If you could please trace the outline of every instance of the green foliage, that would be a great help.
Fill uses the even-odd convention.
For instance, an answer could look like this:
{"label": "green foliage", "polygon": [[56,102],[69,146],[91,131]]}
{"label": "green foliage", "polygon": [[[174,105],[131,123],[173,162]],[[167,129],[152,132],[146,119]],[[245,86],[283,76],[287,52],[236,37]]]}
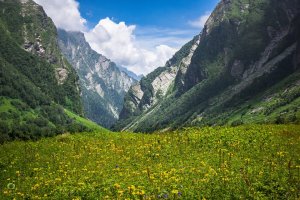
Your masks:
{"label": "green foliage", "polygon": [[19,100],[15,100],[4,97],[0,97],[0,143],[3,143],[7,141],[19,139],[20,140],[34,140],[39,139],[43,137],[49,137],[68,132],[72,133],[79,132],[99,130],[105,131],[97,125],[67,110],[64,110],[61,106],[54,104],[39,106],[34,109],[30,108],[27,104]]}
{"label": "green foliage", "polygon": [[[82,107],[77,83],[79,78],[62,56],[57,45],[56,29],[52,21],[46,16],[41,7],[37,6],[32,0],[25,4],[15,1],[9,1],[0,2],[0,74],[0,119],[1,123],[0,132],[0,143],[14,139],[37,139],[52,136],[66,132],[88,131],[89,129],[84,125],[69,117],[64,111],[63,106],[78,114],[82,114]],[[38,40],[45,50],[45,55],[38,55],[34,52],[30,53],[25,51],[23,48],[25,41],[34,44]],[[57,67],[64,67],[68,72],[68,77],[63,84],[58,83],[55,71]]]}
{"label": "green foliage", "polygon": [[53,138],[48,138],[35,142],[11,142],[0,146],[0,180],[0,199],[139,199],[279,199],[298,199],[300,195],[300,179],[299,175],[300,165],[300,144],[299,135],[300,127],[295,125],[265,126],[257,125],[255,126],[241,126],[233,128],[221,127],[197,129],[193,128],[171,132],[147,135],[143,134],[117,133],[103,132],[78,134],[72,135],[66,134]]}
{"label": "green foliage", "polygon": [[191,112],[195,112],[201,109],[208,108],[208,103],[206,100],[210,97],[215,95],[222,91],[227,84],[223,84],[231,81],[226,74],[223,75],[210,80],[206,80],[200,83],[184,94],[179,98],[174,95],[170,96],[162,101],[159,106],[147,111],[147,118],[137,118],[138,120],[137,126],[131,128],[135,131],[148,132],[152,132],[156,130],[167,128],[177,128],[181,126],[186,126],[185,122],[187,121],[191,114]]}
{"label": "green foliage", "polygon": [[[8,30],[15,30],[13,31],[9,31],[8,34],[13,38],[15,38],[17,44],[22,44],[24,43],[24,39],[22,36],[22,28],[23,22],[22,18],[19,17],[21,10],[21,5],[17,3],[10,0],[8,0],[4,2],[2,0],[0,3],[1,12],[0,13],[0,26],[3,27],[7,27]],[[1,29],[1,33],[2,32],[1,37],[3,37],[3,35],[2,34],[6,32],[7,31],[3,32],[4,30]]]}
{"label": "green foliage", "polygon": [[[4,79],[9,79],[10,84],[2,84],[6,91],[13,91],[14,94],[4,94],[12,98],[20,98],[20,96],[25,96],[23,100],[26,98],[26,102],[31,106],[35,106],[41,104],[40,99],[45,98],[50,99],[72,110],[78,114],[82,114],[82,108],[79,91],[77,87],[78,78],[75,72],[62,56],[58,47],[57,40],[56,29],[51,19],[47,17],[43,10],[33,2],[29,1],[25,5],[18,2],[9,0],[4,2],[0,2],[0,6],[2,10],[0,13],[0,68],[7,67],[5,73],[3,73]],[[24,46],[25,38],[27,43],[31,43],[35,48],[38,39],[45,51],[45,55],[37,56],[27,52],[20,48]],[[66,68],[68,72],[68,76],[63,84],[59,84],[55,76],[55,70],[58,66]],[[30,86],[31,90],[36,90],[27,93],[29,85],[26,92],[19,91],[23,82],[28,85],[30,81],[33,85]],[[17,76],[23,76],[22,80],[18,81]],[[14,72],[14,78],[7,75]],[[31,100],[34,102],[29,103]],[[34,87],[38,88],[32,89]]]}
{"label": "green foliage", "polygon": [[[294,72],[293,71],[292,59],[288,57],[278,64],[278,68],[270,73],[266,76],[262,76],[254,81],[253,84],[242,92],[235,96],[222,106],[211,105],[209,113],[208,112],[201,116],[201,122],[192,123],[196,125],[230,124],[237,120],[241,120],[242,122],[247,124],[256,123],[299,123],[300,121],[299,103],[300,91],[298,82],[300,75],[299,70]],[[288,76],[286,75],[292,72],[292,75]]]}
{"label": "green foliage", "polygon": [[[231,0],[221,2],[214,11],[202,32],[199,46],[195,51],[190,64],[187,69],[186,74],[178,73],[174,84],[174,89],[157,103],[147,110],[121,119],[117,126],[124,123],[127,129],[133,131],[152,132],[159,129],[174,129],[187,126],[238,125],[252,123],[299,123],[299,101],[298,97],[299,81],[299,70],[295,60],[297,51],[295,45],[299,41],[297,33],[299,25],[297,21],[297,13],[299,19],[299,10],[296,9],[298,4],[296,0],[281,1],[271,0]],[[268,96],[275,97],[273,102],[265,103]],[[148,101],[144,101],[138,106],[142,107],[150,101],[150,97]],[[289,11],[296,17],[292,20],[288,15]],[[282,92],[286,93],[284,97],[276,98]],[[144,96],[151,96],[151,89]],[[288,82],[284,86],[280,85],[285,81]],[[297,76],[298,80],[290,77]]]}
{"label": "green foliage", "polygon": [[91,121],[77,115],[68,110],[65,110],[65,113],[71,118],[72,118],[79,123],[84,126],[90,129],[91,130],[105,132],[109,131],[101,127],[95,123]]}
{"label": "green foliage", "polygon": [[[95,122],[102,125],[104,127],[110,128],[112,125],[116,120],[114,116],[110,113],[104,105],[107,105],[108,103],[107,99],[102,98],[99,94],[93,91],[90,91],[86,89],[83,89],[82,93],[84,94],[82,95],[85,113],[85,116]],[[117,98],[120,99],[121,101],[121,98]]]}

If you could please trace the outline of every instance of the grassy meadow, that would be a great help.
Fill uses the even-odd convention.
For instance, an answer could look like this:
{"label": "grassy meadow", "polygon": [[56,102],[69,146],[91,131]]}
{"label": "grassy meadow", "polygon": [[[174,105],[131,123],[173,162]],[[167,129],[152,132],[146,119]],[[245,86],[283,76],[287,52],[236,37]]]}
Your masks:
{"label": "grassy meadow", "polygon": [[201,129],[193,128],[167,133],[143,134],[121,133],[111,133],[104,130],[92,133],[70,134],[61,135],[54,138],[47,138],[36,141],[17,141],[6,143],[0,146],[0,199],[135,199],[139,200],[146,199],[300,199],[300,125],[250,125],[249,126],[205,128]]}

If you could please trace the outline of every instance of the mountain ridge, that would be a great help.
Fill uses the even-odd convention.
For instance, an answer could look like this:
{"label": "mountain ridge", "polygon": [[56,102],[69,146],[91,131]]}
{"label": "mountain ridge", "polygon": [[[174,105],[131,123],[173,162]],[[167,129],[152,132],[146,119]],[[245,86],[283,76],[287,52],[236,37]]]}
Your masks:
{"label": "mountain ridge", "polygon": [[119,69],[123,72],[124,72],[129,76],[134,79],[138,81],[144,76],[142,75],[138,75],[133,72],[129,70],[125,67],[123,67],[119,65],[117,65]]}
{"label": "mountain ridge", "polygon": [[1,86],[0,91],[0,143],[8,140],[17,139],[34,139],[45,137],[52,136],[66,132],[87,131],[89,127],[70,116],[65,110],[67,110],[77,115],[83,115],[78,77],[75,71],[63,56],[58,46],[56,28],[51,19],[47,16],[42,7],[38,5],[31,0],[23,1],[8,0],[4,1],[0,1],[0,82]]}
{"label": "mountain ridge", "polygon": [[84,34],[79,32],[70,32],[58,29],[59,45],[64,55],[76,71],[80,78],[80,83],[82,91],[82,98],[86,115],[90,119],[105,127],[109,128],[118,118],[122,108],[124,96],[132,84],[136,82],[131,76],[127,75],[127,73],[120,70],[118,66],[107,58],[93,50],[85,39]]}
{"label": "mountain ridge", "polygon": [[[125,105],[121,113],[121,118],[115,126],[115,130],[127,130],[141,132],[149,132],[159,129],[170,129],[194,125],[198,126],[252,123],[275,123],[281,121],[281,113],[280,109],[288,104],[292,107],[283,121],[290,122],[299,121],[299,113],[297,104],[286,103],[284,98],[279,97],[282,90],[288,89],[283,87],[274,93],[274,100],[268,104],[263,106],[262,110],[251,116],[251,111],[260,108],[262,102],[248,103],[258,97],[264,99],[263,93],[268,91],[273,86],[287,79],[294,81],[289,84],[294,85],[291,94],[293,101],[298,101],[298,87],[293,78],[299,73],[299,61],[294,61],[299,55],[299,22],[299,2],[292,0],[279,2],[272,0],[255,1],[223,0],[218,5],[208,20],[202,32],[199,36],[199,45],[192,51],[192,45],[187,45],[187,52],[182,48],[171,60],[183,61],[188,60],[188,51],[192,52],[191,58],[185,67],[175,66],[175,77],[167,85],[167,89],[160,87],[153,89],[154,80],[162,75],[166,71],[160,72],[155,71],[139,82],[140,86],[145,86],[144,82],[148,82],[146,87],[131,88],[125,98]],[[169,92],[158,96],[160,88]],[[177,57],[181,52],[185,52],[184,57]],[[133,99],[147,99],[147,101],[137,101]],[[277,101],[282,102],[276,106],[272,105]],[[161,85],[165,85],[169,81],[162,81]],[[169,69],[169,61],[164,68]],[[294,30],[298,30],[297,34]],[[265,119],[261,118],[265,115]]]}

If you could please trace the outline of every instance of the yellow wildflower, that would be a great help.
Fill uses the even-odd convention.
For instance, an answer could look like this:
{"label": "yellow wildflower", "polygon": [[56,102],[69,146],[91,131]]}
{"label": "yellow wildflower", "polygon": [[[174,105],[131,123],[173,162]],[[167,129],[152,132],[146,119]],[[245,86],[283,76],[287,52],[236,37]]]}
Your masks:
{"label": "yellow wildflower", "polygon": [[174,190],[171,191],[172,194],[178,194],[179,192],[179,191],[174,189]]}

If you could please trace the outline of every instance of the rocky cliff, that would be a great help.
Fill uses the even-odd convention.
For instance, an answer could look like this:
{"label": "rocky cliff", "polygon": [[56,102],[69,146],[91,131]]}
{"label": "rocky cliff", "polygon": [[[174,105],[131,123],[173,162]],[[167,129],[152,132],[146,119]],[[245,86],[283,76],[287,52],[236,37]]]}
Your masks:
{"label": "rocky cliff", "polygon": [[[82,108],[79,93],[80,93],[79,86],[78,77],[76,73],[61,53],[58,45],[57,38],[56,28],[52,21],[45,13],[42,7],[38,5],[31,0],[24,0],[20,1],[14,0],[6,0],[1,2],[1,15],[2,27],[7,30],[8,36],[21,48],[47,62],[52,67],[51,71],[54,70],[54,74],[59,88],[55,91],[55,95],[53,90],[51,96],[55,97],[56,101],[74,111],[78,113],[82,113]],[[33,75],[33,73],[28,73],[29,77]]]}
{"label": "rocky cliff", "polygon": [[47,16],[42,8],[31,0],[2,0],[0,3],[0,103],[0,142],[13,138],[30,139],[58,134],[67,131],[73,132],[87,129],[66,114],[65,109],[80,115],[84,114],[80,96],[79,79],[75,71],[64,57],[59,48],[57,40],[57,31],[51,19]]}
{"label": "rocky cliff", "polygon": [[[175,128],[192,125],[219,125],[230,124],[235,125],[245,123],[262,123],[299,122],[299,31],[299,2],[295,0],[287,0],[283,1],[271,0],[222,0],[210,16],[202,32],[180,50],[164,67],[160,68],[141,80],[137,85],[131,88],[126,96],[124,108],[121,113],[121,119],[114,128],[118,129],[140,131],[152,131],[158,129]],[[286,98],[280,95],[286,91]]]}
{"label": "rocky cliff", "polygon": [[92,50],[88,43],[86,41],[83,33],[77,32],[67,32],[63,30],[58,30],[59,40],[59,44],[63,53],[79,75],[82,91],[82,97],[84,105],[84,109],[87,117],[92,120],[106,127],[110,127],[119,117],[123,104],[124,96],[131,86],[136,80],[132,78],[124,72],[119,69],[115,64],[105,57]]}

